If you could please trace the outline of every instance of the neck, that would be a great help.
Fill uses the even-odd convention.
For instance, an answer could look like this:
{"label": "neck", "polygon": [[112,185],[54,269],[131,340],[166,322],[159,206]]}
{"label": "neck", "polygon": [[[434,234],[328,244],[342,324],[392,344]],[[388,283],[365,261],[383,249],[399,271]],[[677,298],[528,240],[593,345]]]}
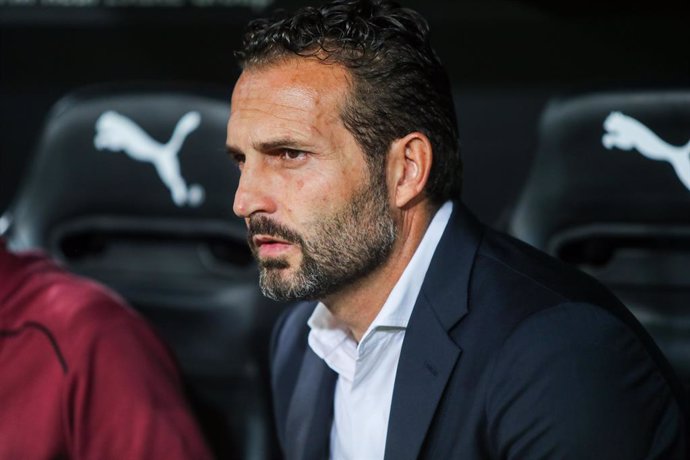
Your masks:
{"label": "neck", "polygon": [[402,211],[399,220],[399,234],[389,256],[383,264],[366,276],[324,299],[323,302],[334,316],[341,322],[347,326],[354,338],[358,343],[380,311],[414,254],[422,240],[436,209],[421,205]]}

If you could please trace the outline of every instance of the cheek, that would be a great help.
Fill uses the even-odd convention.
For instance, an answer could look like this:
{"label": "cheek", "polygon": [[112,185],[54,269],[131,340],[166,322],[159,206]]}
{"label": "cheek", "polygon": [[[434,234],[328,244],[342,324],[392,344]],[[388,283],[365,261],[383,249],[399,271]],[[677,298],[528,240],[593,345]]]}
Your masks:
{"label": "cheek", "polygon": [[306,207],[308,211],[317,211],[325,208],[331,203],[339,199],[332,189],[329,185],[329,181],[321,181],[316,178],[314,178],[308,182],[302,179],[295,180],[292,192],[295,194],[288,197],[286,196],[287,209],[291,210],[297,207]]}
{"label": "cheek", "polygon": [[322,216],[342,209],[343,205],[351,200],[353,192],[357,189],[359,183],[357,174],[353,174],[338,164],[326,164],[322,162],[316,167],[310,167],[298,172],[293,171],[281,177],[274,190],[278,198],[282,203],[285,209],[293,218],[295,222],[306,224]]}
{"label": "cheek", "polygon": [[321,220],[323,216],[332,212],[332,208],[337,207],[336,203],[341,199],[338,193],[331,188],[330,181],[323,180],[323,177],[315,176],[308,179],[296,179],[289,185],[279,192],[287,213],[296,224],[304,229],[311,227],[316,222]]}

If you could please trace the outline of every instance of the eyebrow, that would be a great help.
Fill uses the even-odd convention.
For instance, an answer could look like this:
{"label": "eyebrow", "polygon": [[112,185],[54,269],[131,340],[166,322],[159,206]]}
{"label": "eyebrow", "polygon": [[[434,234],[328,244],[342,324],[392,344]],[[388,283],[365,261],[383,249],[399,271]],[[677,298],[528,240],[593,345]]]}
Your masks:
{"label": "eyebrow", "polygon": [[226,145],[225,148],[228,154],[232,157],[234,157],[238,155],[243,155],[243,152],[238,148],[230,145]]}
{"label": "eyebrow", "polygon": [[258,143],[253,145],[256,150],[264,152],[270,151],[282,148],[285,148],[299,150],[304,148],[304,145],[298,142],[293,139],[287,138],[280,138],[276,139]]}
{"label": "eyebrow", "polygon": [[[282,148],[298,150],[304,149],[304,145],[290,138],[278,138],[278,139],[257,143],[253,145],[254,149],[261,152],[268,152]],[[227,151],[230,155],[244,155],[244,152],[239,148],[229,144],[225,146]]]}

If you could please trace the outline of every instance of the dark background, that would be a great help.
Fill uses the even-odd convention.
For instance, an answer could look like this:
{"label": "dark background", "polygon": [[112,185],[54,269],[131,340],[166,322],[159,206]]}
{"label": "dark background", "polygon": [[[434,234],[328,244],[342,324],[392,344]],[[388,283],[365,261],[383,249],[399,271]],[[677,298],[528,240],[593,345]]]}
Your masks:
{"label": "dark background", "polygon": [[[658,0],[637,6],[621,1],[548,2],[524,0],[409,0],[402,3],[423,12],[432,26],[432,41],[450,73],[458,115],[465,170],[465,201],[484,221],[504,227],[531,166],[537,146],[537,131],[540,114],[551,99],[567,95],[604,90],[690,88],[690,1]],[[233,56],[247,21],[277,7],[290,9],[307,3],[296,0],[73,0],[0,0],[0,215],[8,207],[30,163],[45,118],[52,105],[66,93],[85,86],[122,81],[145,83],[187,83],[204,88],[216,84],[228,97],[239,72]],[[175,309],[148,310],[149,319],[159,319],[157,326],[184,350],[186,335],[176,336],[175,324],[185,331],[189,323]],[[206,426],[221,427],[208,435],[225,441],[227,434],[213,417],[200,413]],[[159,294],[172,296],[178,309],[177,284]],[[268,321],[257,335],[267,347]],[[225,318],[222,308],[216,308],[208,318]],[[193,308],[188,309],[189,317],[198,320]],[[197,287],[192,276],[185,285]],[[228,5],[209,7],[193,6],[202,4]],[[136,307],[138,299],[126,296]],[[257,275],[251,272],[252,287]],[[272,2],[266,9],[259,5]],[[221,337],[227,333],[219,327]]]}
{"label": "dark background", "polygon": [[[486,222],[502,225],[526,176],[536,145],[536,129],[540,112],[550,98],[570,93],[614,89],[687,87],[690,82],[690,15],[687,1],[657,0],[636,7],[626,2],[551,2],[504,0],[416,0],[402,3],[421,11],[431,23],[434,44],[452,76],[465,165],[465,200]],[[42,6],[38,3],[66,5],[87,4],[87,0],[0,0],[0,212],[7,207],[29,162],[46,113],[59,97],[81,86],[114,81],[180,81],[222,85],[229,96],[238,72],[232,53],[237,48],[245,22],[276,8],[292,8],[309,2],[277,0],[266,8],[245,6],[251,3],[266,4],[271,0],[222,0],[232,6],[201,8],[186,0],[118,0],[119,7],[85,6]],[[165,1],[174,1],[179,7],[154,7]]]}

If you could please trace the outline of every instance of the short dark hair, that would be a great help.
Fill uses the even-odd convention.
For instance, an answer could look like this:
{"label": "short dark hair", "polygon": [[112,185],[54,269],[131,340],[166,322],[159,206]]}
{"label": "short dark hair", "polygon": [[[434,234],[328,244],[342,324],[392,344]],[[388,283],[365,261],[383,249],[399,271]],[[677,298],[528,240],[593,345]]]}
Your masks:
{"label": "short dark hair", "polygon": [[430,43],[428,22],[419,14],[392,1],[352,0],[336,0],[319,7],[305,7],[290,15],[280,10],[273,18],[256,19],[250,22],[244,37],[243,49],[235,53],[243,69],[271,64],[292,56],[313,57],[325,62],[339,64],[347,68],[353,78],[353,87],[341,114],[344,123],[365,152],[372,173],[385,174],[385,156],[393,141],[415,131],[423,132],[430,140],[433,150],[432,166],[426,192],[432,201],[439,204],[446,200],[461,197],[462,165],[458,146],[457,123],[449,80],[446,72]]}

